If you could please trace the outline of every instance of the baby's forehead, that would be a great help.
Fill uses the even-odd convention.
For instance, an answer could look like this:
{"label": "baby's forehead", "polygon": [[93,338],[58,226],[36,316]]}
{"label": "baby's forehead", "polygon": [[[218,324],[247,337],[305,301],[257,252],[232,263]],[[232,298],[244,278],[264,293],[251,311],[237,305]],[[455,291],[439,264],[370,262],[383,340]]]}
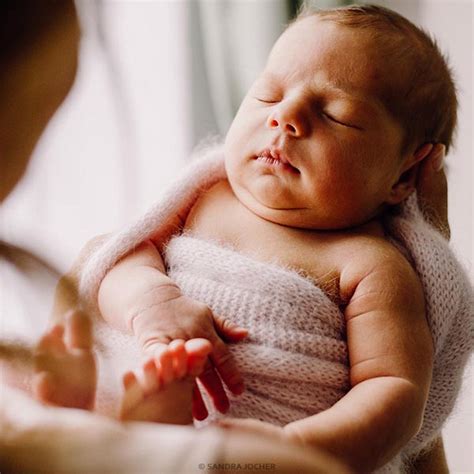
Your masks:
{"label": "baby's forehead", "polygon": [[301,19],[291,26],[284,32],[275,45],[270,55],[264,74],[271,80],[277,78],[281,80],[302,78],[307,81],[325,81],[330,85],[352,93],[360,93],[377,96],[389,83],[396,72],[392,64],[378,46],[378,38],[369,31],[339,25],[331,21],[323,21],[315,17]]}
{"label": "baby's forehead", "polygon": [[367,96],[380,97],[388,91],[404,90],[406,84],[408,64],[399,57],[396,62],[390,53],[396,46],[396,39],[377,30],[366,28],[362,29],[338,24],[330,20],[322,20],[314,15],[299,20],[293,24],[284,32],[276,43],[270,55],[266,68],[270,76],[287,76],[308,73],[307,78],[312,76],[316,78],[324,76],[328,83],[354,93],[361,92]]}

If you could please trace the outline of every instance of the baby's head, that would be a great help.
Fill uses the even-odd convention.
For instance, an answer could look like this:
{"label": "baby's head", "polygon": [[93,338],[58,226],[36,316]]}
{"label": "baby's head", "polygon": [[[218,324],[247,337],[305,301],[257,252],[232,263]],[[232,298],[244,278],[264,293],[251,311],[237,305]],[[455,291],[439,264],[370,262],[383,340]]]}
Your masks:
{"label": "baby's head", "polygon": [[254,213],[270,221],[295,227],[321,229],[347,228],[366,222],[381,212],[386,206],[400,203],[413,191],[417,163],[427,156],[433,143],[442,143],[450,147],[455,126],[457,104],[454,84],[444,58],[430,37],[398,14],[380,7],[368,6],[343,8],[303,14],[283,33],[274,46],[264,70],[246,95],[227,135],[225,144],[226,166],[230,184],[239,200]]}

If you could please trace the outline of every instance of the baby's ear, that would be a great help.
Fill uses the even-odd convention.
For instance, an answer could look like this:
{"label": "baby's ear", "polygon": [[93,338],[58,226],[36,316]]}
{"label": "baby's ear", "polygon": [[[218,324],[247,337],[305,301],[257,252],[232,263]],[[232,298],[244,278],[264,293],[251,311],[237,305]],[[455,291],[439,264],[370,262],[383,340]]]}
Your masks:
{"label": "baby's ear", "polygon": [[386,201],[387,204],[393,205],[398,204],[407,198],[415,189],[419,163],[428,156],[433,148],[433,143],[426,143],[418,148],[415,152],[411,154],[405,159],[404,164],[400,171],[400,175],[398,180],[392,187],[389,195]]}

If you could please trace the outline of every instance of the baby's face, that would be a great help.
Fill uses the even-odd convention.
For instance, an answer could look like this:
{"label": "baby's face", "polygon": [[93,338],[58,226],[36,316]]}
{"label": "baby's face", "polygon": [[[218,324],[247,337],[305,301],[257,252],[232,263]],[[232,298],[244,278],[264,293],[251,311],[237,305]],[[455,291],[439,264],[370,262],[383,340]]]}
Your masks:
{"label": "baby's face", "polygon": [[264,71],[251,88],[244,100],[227,135],[225,145],[226,167],[230,183],[238,199],[254,213],[270,221],[295,227],[321,229],[347,228],[365,222],[380,212],[402,170],[403,160],[400,154],[402,129],[391,117],[377,97],[376,92],[386,75],[376,48],[368,34],[313,17],[309,17],[299,21],[288,29],[275,44]]}

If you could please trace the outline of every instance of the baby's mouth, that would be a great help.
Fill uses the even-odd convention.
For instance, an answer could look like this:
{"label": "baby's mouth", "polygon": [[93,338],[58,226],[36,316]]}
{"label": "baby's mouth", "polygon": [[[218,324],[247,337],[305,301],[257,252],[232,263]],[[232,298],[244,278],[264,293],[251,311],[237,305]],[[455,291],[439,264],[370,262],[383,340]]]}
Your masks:
{"label": "baby's mouth", "polygon": [[260,162],[265,163],[269,165],[278,166],[288,171],[299,174],[300,172],[296,167],[292,165],[289,159],[282,153],[276,149],[266,149],[256,155],[255,159]]}

